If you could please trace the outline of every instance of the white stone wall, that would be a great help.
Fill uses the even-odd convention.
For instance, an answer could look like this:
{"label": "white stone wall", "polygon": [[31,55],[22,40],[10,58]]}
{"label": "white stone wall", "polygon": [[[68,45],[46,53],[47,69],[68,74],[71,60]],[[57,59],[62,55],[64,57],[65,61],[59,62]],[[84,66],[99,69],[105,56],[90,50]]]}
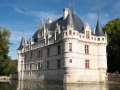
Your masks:
{"label": "white stone wall", "polygon": [[[89,82],[93,81],[96,82],[100,82],[105,81],[105,73],[107,68],[106,49],[106,43],[107,45],[106,37],[99,37],[93,36],[90,33],[90,38],[88,39],[86,39],[86,33],[82,34],[75,30],[73,30],[73,27],[69,27],[68,25],[68,30],[62,31],[64,32],[60,34],[64,34],[63,37],[51,44],[45,44],[45,46],[40,46],[39,48],[39,43],[36,48],[32,48],[32,50],[30,50],[23,52],[18,52],[18,69],[19,75],[21,78],[22,76],[24,80],[32,80],[51,81],[60,81],[66,83],[72,83],[85,82]],[[85,54],[85,45],[88,45],[89,47],[89,53],[87,54]],[[87,70],[85,67],[85,60],[89,60],[89,67]],[[42,57],[38,58],[37,55],[37,53],[40,49],[42,52]],[[88,24],[85,27],[85,31],[90,31],[91,29]],[[72,43],[72,51],[69,51],[69,43]],[[58,56],[58,45],[60,45],[61,51],[60,49],[60,53]],[[50,55],[48,57],[47,55],[47,51],[48,47],[50,51]],[[58,60],[60,60],[60,69],[58,69]],[[24,62],[24,54],[28,55],[27,56],[27,58]],[[40,63],[40,70],[38,70],[38,63]],[[72,32],[71,36],[70,34],[69,36],[69,30],[73,31]],[[47,70],[47,62],[49,62],[49,67]],[[24,66],[26,65],[26,70],[24,70]],[[30,58],[31,56],[31,51],[32,53],[32,59]],[[75,32],[75,36],[73,33],[73,32]],[[30,68],[30,64],[31,66],[31,71]],[[22,64],[21,62],[22,60],[23,62]],[[84,39],[83,36],[83,34],[84,35]],[[67,35],[66,33],[67,31]],[[80,36],[81,34],[81,38]],[[22,69],[22,73],[21,71]]]}

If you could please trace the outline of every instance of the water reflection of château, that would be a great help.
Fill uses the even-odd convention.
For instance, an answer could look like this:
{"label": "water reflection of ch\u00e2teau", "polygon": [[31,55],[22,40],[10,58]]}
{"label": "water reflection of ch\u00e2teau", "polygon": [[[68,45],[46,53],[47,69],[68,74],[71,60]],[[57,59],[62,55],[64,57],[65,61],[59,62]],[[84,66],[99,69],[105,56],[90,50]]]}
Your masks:
{"label": "water reflection of ch\u00e2teau", "polygon": [[95,84],[97,83],[82,84],[83,83],[79,84],[65,84],[51,83],[50,83],[36,82],[38,81],[34,82],[36,81],[32,82],[28,81],[18,81],[18,85],[17,90],[111,90],[109,89],[108,88],[107,84],[97,84],[99,83]]}

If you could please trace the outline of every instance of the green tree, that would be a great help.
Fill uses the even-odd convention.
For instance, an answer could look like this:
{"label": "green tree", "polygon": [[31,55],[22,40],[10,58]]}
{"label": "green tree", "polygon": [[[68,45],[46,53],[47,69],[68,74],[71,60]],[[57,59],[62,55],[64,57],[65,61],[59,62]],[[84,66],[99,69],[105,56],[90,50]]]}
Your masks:
{"label": "green tree", "polygon": [[9,49],[10,39],[10,35],[11,35],[10,31],[5,28],[1,28],[0,26],[0,75],[6,75],[7,73],[7,68],[10,58],[8,56]]}
{"label": "green tree", "polygon": [[10,60],[9,62],[8,69],[7,70],[9,74],[17,74],[17,72],[18,60]]}
{"label": "green tree", "polygon": [[108,71],[111,72],[119,71],[120,73],[120,18],[116,18],[116,19],[109,21],[103,28],[103,29],[107,34],[107,39],[108,43],[107,48],[107,57]]}

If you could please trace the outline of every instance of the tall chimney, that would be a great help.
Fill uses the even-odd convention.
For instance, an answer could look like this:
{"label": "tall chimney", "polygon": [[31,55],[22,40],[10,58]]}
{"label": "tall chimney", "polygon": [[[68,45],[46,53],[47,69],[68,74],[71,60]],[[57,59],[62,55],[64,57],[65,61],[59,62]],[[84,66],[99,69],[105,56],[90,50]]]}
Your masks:
{"label": "tall chimney", "polygon": [[52,18],[48,18],[48,23],[51,23],[52,22]]}
{"label": "tall chimney", "polygon": [[66,19],[67,16],[69,12],[69,8],[64,8],[63,11],[63,20]]}

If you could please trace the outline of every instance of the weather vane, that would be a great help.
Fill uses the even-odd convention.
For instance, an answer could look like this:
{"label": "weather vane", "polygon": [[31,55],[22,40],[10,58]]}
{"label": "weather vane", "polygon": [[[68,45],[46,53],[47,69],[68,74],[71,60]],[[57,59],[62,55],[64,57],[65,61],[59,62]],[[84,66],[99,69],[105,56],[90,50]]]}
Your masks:
{"label": "weather vane", "polygon": [[23,38],[24,36],[24,27],[23,29]]}
{"label": "weather vane", "polygon": [[69,0],[69,4],[68,5],[70,10],[71,5],[70,0]]}
{"label": "weather vane", "polygon": [[97,8],[97,17],[99,21],[99,12]]}

